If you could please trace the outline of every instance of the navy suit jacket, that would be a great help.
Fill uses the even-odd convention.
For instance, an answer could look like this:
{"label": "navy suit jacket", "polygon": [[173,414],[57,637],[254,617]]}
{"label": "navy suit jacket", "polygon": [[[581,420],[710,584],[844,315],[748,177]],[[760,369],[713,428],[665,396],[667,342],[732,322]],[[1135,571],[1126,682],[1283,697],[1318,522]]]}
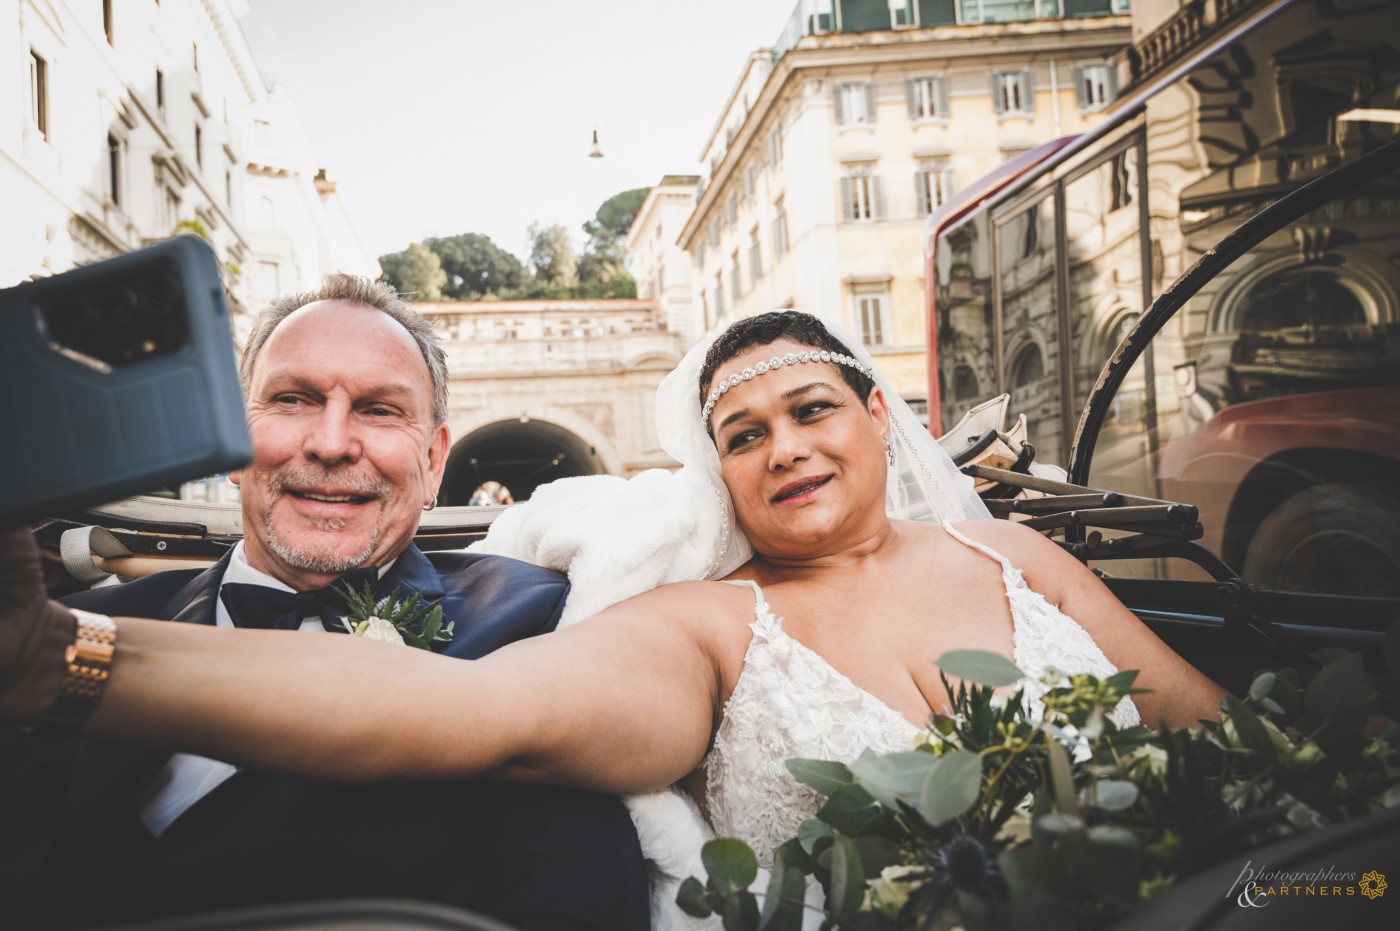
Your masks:
{"label": "navy suit jacket", "polygon": [[[25,916],[30,926],[72,927],[266,902],[372,895],[427,899],[484,911],[528,929],[646,928],[646,875],[634,829],[618,799],[570,790],[469,782],[364,786],[335,785],[242,770],[202,798],[156,840],[139,823],[139,809],[171,753],[71,738],[43,749],[19,777],[0,781],[0,855],[0,915]],[[507,643],[555,629],[569,588],[565,576],[515,559],[459,552],[423,553],[411,545],[377,586],[441,600],[445,619],[455,623],[453,639],[439,651],[463,659],[478,658]],[[229,555],[208,570],[177,570],[69,596],[65,604],[107,614],[213,625],[220,583]],[[109,889],[93,888],[78,902],[61,892],[76,875],[106,877]],[[347,708],[368,699],[346,682]]]}

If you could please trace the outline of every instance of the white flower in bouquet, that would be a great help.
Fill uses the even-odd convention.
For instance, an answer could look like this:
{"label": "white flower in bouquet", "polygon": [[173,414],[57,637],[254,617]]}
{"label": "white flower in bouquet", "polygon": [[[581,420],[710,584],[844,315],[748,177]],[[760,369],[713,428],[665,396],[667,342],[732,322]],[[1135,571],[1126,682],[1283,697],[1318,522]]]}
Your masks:
{"label": "white flower in bouquet", "polygon": [[367,640],[387,642],[401,645],[405,642],[403,636],[393,623],[385,619],[373,615],[357,625],[352,633]]}

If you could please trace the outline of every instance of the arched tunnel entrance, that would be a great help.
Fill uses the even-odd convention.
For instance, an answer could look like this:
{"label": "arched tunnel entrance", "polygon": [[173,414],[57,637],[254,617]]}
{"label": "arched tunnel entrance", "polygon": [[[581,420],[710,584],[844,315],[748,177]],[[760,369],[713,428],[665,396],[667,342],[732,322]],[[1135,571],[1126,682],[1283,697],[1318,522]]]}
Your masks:
{"label": "arched tunnel entrance", "polygon": [[523,501],[540,485],[559,478],[604,473],[605,469],[594,448],[571,432],[554,424],[531,419],[502,421],[479,428],[456,443],[449,455],[439,500],[441,505],[460,506],[472,503],[473,495],[486,484],[487,489],[476,503],[491,503],[482,499],[494,491],[498,500],[503,493],[486,483],[494,482],[504,487],[514,501]]}

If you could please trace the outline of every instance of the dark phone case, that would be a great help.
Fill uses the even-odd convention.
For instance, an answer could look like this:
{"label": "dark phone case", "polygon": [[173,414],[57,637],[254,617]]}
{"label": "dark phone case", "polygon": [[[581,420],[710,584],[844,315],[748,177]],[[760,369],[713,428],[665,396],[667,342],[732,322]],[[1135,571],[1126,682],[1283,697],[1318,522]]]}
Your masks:
{"label": "dark phone case", "polygon": [[238,467],[249,461],[251,453],[224,294],[214,253],[202,240],[183,235],[149,248],[0,292],[0,415],[6,449],[0,455],[0,529]]}

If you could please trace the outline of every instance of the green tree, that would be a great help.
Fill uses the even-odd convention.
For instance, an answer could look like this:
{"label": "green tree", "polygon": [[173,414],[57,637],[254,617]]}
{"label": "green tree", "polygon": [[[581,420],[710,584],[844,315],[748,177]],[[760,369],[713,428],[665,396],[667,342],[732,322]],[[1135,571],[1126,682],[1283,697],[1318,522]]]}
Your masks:
{"label": "green tree", "polygon": [[437,254],[422,243],[414,243],[402,252],[381,256],[379,261],[383,271],[383,278],[401,293],[421,301],[440,301],[443,296],[443,288],[447,283],[448,277]]}
{"label": "green tree", "polygon": [[[608,282],[620,275],[625,276],[623,247],[627,233],[650,188],[644,187],[624,191],[612,196],[599,207],[593,219],[584,223],[583,228],[589,238],[583,255],[578,264],[578,277],[580,282]],[[626,288],[620,283],[613,290]],[[635,295],[635,282],[631,291]]]}
{"label": "green tree", "polygon": [[544,225],[531,223],[527,232],[531,245],[529,262],[535,283],[550,287],[572,288],[578,284],[577,271],[578,260],[567,230],[561,225]]}
{"label": "green tree", "polygon": [[465,233],[454,236],[429,238],[423,242],[439,259],[448,279],[442,293],[449,298],[459,300],[477,300],[489,295],[498,295],[520,288],[525,276],[524,266],[517,257],[496,245],[488,236],[476,233]]}

